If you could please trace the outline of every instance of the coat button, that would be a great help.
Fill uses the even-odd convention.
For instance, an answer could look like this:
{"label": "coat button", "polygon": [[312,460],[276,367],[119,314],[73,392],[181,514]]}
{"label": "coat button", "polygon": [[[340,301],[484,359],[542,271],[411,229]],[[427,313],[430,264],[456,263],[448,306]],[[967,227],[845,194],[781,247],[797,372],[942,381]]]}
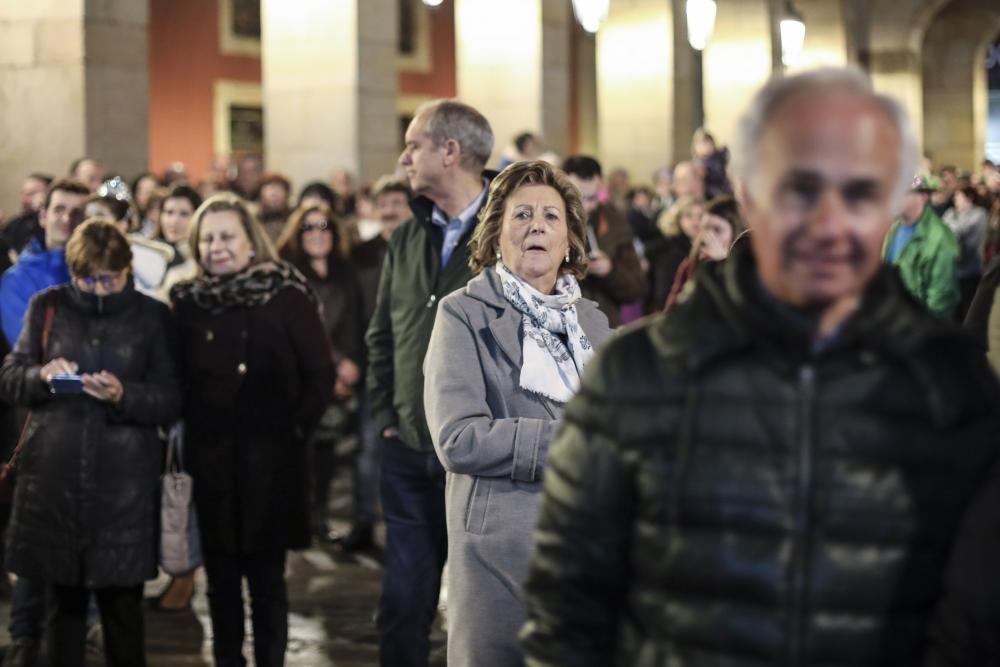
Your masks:
{"label": "coat button", "polygon": [[248,336],[248,332],[246,330],[242,330],[240,334],[241,338],[245,340]]}
{"label": "coat button", "polygon": [[210,330],[208,330],[205,337],[207,342],[212,342],[214,339],[214,333]]}
{"label": "coat button", "polygon": [[239,375],[245,375],[247,371],[247,367],[246,364],[241,362],[237,367],[237,371]]}

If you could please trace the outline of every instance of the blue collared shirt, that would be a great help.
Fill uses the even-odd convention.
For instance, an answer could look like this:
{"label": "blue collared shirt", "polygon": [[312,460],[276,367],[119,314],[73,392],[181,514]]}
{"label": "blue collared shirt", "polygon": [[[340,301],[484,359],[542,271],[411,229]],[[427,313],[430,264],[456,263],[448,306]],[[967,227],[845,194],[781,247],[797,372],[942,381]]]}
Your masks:
{"label": "blue collared shirt", "polygon": [[460,240],[475,222],[476,216],[486,196],[488,189],[488,181],[483,179],[483,188],[479,194],[467,208],[461,212],[457,218],[449,220],[444,212],[439,207],[435,205],[432,212],[432,223],[444,230],[444,239],[441,251],[441,264],[442,268],[446,266],[454,250]]}

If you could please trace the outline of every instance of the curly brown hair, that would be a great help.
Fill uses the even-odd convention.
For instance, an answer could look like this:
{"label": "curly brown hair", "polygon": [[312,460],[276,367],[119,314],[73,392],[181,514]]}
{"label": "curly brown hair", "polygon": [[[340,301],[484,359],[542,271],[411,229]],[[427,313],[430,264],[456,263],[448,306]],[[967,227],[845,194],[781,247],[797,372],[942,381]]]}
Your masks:
{"label": "curly brown hair", "polygon": [[497,250],[505,212],[507,199],[521,187],[535,185],[550,186],[558,192],[566,207],[569,250],[569,262],[562,265],[560,271],[581,279],[586,276],[589,260],[586,247],[586,220],[579,192],[564,172],[544,161],[523,161],[513,163],[494,178],[490,185],[487,201],[479,214],[479,222],[469,243],[471,253],[469,265],[474,275],[497,263]]}

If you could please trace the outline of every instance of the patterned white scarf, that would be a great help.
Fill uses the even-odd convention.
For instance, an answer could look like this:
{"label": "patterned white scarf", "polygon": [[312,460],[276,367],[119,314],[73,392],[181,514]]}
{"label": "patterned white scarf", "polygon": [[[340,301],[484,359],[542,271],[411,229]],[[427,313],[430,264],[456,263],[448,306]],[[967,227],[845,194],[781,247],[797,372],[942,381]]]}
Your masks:
{"label": "patterned white scarf", "polygon": [[[495,269],[501,281],[505,297],[522,314],[524,335],[522,343],[523,359],[520,371],[520,388],[562,404],[570,400],[578,388],[583,367],[593,355],[592,345],[578,323],[576,304],[581,297],[579,285],[572,275],[564,274],[558,278],[553,295],[541,294],[498,262]],[[568,348],[558,334],[565,335],[569,343]]]}

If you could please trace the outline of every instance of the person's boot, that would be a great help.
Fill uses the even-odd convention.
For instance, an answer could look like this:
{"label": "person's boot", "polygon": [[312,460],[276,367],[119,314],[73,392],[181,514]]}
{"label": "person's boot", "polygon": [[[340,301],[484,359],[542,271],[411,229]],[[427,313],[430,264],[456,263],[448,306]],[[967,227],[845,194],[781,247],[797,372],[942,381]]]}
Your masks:
{"label": "person's boot", "polygon": [[37,640],[28,638],[20,638],[18,639],[13,639],[4,656],[3,661],[0,666],[5,667],[33,667],[37,666],[39,646]]}
{"label": "person's boot", "polygon": [[340,541],[340,545],[345,552],[356,552],[370,549],[374,547],[374,532],[372,524],[355,524],[351,529],[350,533]]}

